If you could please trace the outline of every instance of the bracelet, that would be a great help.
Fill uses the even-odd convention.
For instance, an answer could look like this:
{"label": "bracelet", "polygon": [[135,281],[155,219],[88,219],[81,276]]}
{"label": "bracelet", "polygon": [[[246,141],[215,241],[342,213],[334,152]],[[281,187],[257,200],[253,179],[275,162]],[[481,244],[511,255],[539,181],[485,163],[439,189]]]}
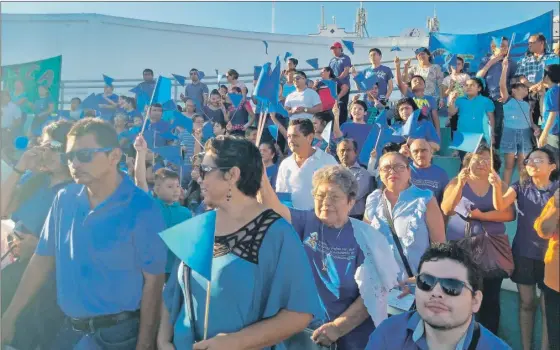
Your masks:
{"label": "bracelet", "polygon": [[21,175],[25,174],[26,171],[22,171],[16,168],[18,167],[15,166],[11,168],[13,169],[13,171],[19,175]]}

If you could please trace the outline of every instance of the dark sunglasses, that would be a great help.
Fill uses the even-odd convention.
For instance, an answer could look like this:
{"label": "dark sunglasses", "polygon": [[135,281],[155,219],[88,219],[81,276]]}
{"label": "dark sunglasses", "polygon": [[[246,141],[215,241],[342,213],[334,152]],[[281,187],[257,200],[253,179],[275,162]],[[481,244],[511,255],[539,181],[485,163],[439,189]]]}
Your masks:
{"label": "dark sunglasses", "polygon": [[75,151],[68,152],[62,155],[63,160],[66,162],[73,162],[75,158],[81,163],[88,163],[92,161],[95,154],[103,152],[109,152],[113,150],[113,148],[88,148],[86,149],[82,149]]}
{"label": "dark sunglasses", "polygon": [[421,290],[427,292],[432,291],[438,283],[439,283],[444,293],[450,296],[459,296],[462,292],[464,287],[474,293],[473,289],[464,282],[453,278],[439,278],[426,273],[422,273],[417,276],[416,281],[416,286]]}
{"label": "dark sunglasses", "polygon": [[199,172],[199,173],[201,180],[204,180],[205,176],[209,173],[216,170],[228,170],[231,168],[227,167],[214,167],[206,165],[200,165]]}

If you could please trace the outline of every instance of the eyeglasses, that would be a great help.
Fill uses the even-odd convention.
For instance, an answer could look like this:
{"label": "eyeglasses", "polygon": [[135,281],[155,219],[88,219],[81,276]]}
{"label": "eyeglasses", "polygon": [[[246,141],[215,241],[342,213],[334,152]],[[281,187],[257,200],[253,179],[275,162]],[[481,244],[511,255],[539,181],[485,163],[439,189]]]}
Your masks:
{"label": "eyeglasses", "polygon": [[384,173],[388,173],[392,170],[396,173],[400,173],[404,171],[404,170],[408,167],[402,164],[395,164],[393,165],[387,165],[379,168],[380,172]]}
{"label": "eyeglasses", "polygon": [[422,273],[417,276],[416,281],[416,286],[421,290],[427,292],[432,291],[438,283],[439,283],[443,291],[446,295],[453,296],[458,296],[463,292],[463,287],[469,290],[474,293],[474,290],[470,287],[464,282],[460,280],[452,278],[439,278],[426,273]]}
{"label": "eyeglasses", "polygon": [[545,159],[539,158],[532,158],[534,159],[529,158],[527,160],[526,158],[523,162],[524,165],[529,165],[527,164],[533,163],[534,165],[538,165],[543,164],[547,162]]}
{"label": "eyeglasses", "polygon": [[490,163],[490,159],[480,158],[472,158],[472,162],[477,163],[481,165],[489,165]]}
{"label": "eyeglasses", "polygon": [[206,165],[200,165],[199,170],[199,174],[201,179],[204,180],[204,179],[207,174],[216,170],[228,170],[231,168],[227,167],[214,167]]}
{"label": "eyeglasses", "polygon": [[294,79],[297,80],[304,79],[302,76],[295,76]]}
{"label": "eyeglasses", "polygon": [[338,196],[327,195],[323,193],[319,194],[314,194],[314,199],[320,202],[325,202],[323,201],[328,200],[331,202],[337,203],[343,199],[342,197]]}
{"label": "eyeglasses", "polygon": [[88,163],[92,161],[95,154],[103,152],[109,152],[113,150],[113,148],[85,148],[87,149],[82,149],[75,151],[68,152],[62,155],[63,161],[68,162],[73,162],[76,158],[81,163]]}

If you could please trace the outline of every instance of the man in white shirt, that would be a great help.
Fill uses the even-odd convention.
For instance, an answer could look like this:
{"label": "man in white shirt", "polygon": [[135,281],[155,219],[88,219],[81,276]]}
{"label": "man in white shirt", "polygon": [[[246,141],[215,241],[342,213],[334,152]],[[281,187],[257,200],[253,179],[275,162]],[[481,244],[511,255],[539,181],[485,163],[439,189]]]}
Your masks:
{"label": "man in white shirt", "polygon": [[325,166],[330,165],[337,165],[335,158],[319,149],[311,146],[314,136],[314,130],[312,122],[307,119],[296,119],[290,121],[287,133],[288,145],[293,154],[282,161],[279,168],[276,183],[276,193],[280,192],[291,193],[292,204],[295,209],[308,210],[314,208],[314,202],[312,194],[312,178],[315,172]]}
{"label": "man in white shirt", "polygon": [[15,103],[11,101],[10,95],[8,91],[1,91],[1,103],[2,107],[1,126],[2,129],[12,129],[18,126],[21,121],[22,113],[19,107]]}
{"label": "man in white shirt", "polygon": [[319,95],[314,90],[307,87],[307,77],[305,73],[301,71],[296,71],[294,75],[294,82],[296,90],[286,97],[284,108],[285,107],[289,114],[290,120],[299,119],[307,119],[311,120],[314,114],[322,111],[322,104]]}

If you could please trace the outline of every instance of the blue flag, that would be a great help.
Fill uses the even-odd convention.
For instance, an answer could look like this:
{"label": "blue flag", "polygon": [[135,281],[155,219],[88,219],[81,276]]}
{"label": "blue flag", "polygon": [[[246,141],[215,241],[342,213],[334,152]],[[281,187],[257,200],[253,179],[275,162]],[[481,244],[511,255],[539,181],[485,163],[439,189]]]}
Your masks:
{"label": "blue flag", "polygon": [[284,58],[284,62],[286,62],[288,58],[292,57],[292,53],[288,52],[286,52]]}
{"label": "blue flag", "polygon": [[197,73],[199,81],[200,80],[201,80],[205,77],[205,73],[202,71],[198,71]]}
{"label": "blue flag", "polygon": [[311,67],[315,69],[319,69],[319,67],[318,58],[307,59],[306,61]]}
{"label": "blue flag", "polygon": [[331,136],[333,125],[332,126],[333,122],[331,121],[329,121],[326,125],[321,135],[321,136],[326,143],[329,144],[330,144]]}
{"label": "blue flag", "polygon": [[214,243],[214,237],[216,221],[216,211],[213,210],[196,216],[164,231],[159,234],[171,251],[182,261],[193,270],[209,281],[211,280]]}
{"label": "blue flag", "polygon": [[268,62],[264,65],[254,89],[254,95],[264,101],[271,103],[278,103],[279,99],[280,73],[280,60],[278,56],[276,59],[276,64],[275,68],[271,72],[271,64],[272,63]]}
{"label": "blue flag", "polygon": [[175,79],[181,86],[185,86],[187,77],[180,75],[176,74],[172,74],[172,75]]}
{"label": "blue flag", "polygon": [[292,199],[291,193],[285,192],[278,192],[276,194],[281,203],[288,207],[293,208]]}
{"label": "blue flag", "polygon": [[169,131],[165,131],[167,132],[159,133],[158,132],[158,137],[166,141],[170,141],[177,140],[178,138],[177,136],[173,135],[174,134]]}
{"label": "blue flag", "polygon": [[279,114],[286,118],[290,117],[289,116],[289,114],[280,101],[277,103],[272,103],[268,104],[268,112],[273,113]]}
{"label": "blue flag", "polygon": [[275,125],[270,125],[269,124],[268,129],[275,141],[278,141],[279,130],[277,126]]}
{"label": "blue flag", "polygon": [[178,111],[174,111],[173,116],[173,122],[171,126],[171,130],[177,127],[181,127],[185,129],[187,131],[192,134],[193,130],[193,123],[192,119],[189,118],[184,115],[180,112]]}
{"label": "blue flag", "polygon": [[93,93],[84,99],[80,105],[80,109],[84,109],[82,110],[89,109],[95,110],[99,109],[99,103],[100,101],[98,96],[94,93]]}
{"label": "blue flag", "polygon": [[418,119],[421,111],[422,110],[418,109],[413,112],[413,113],[406,121],[402,128],[395,130],[394,134],[392,135],[405,137],[411,136],[412,133],[417,130],[418,126]]}
{"label": "blue flag", "polygon": [[381,127],[389,127],[387,115],[386,111],[388,110],[384,109],[376,116],[374,123],[379,125]]}
{"label": "blue flag", "polygon": [[498,36],[492,36],[492,41],[497,48],[501,47],[502,37]]}
{"label": "blue flag", "polygon": [[238,108],[241,103],[242,99],[243,99],[243,95],[234,93],[228,93],[228,97],[229,97],[231,101],[233,106],[236,108]]}
{"label": "blue flag", "polygon": [[400,47],[398,46],[392,46],[390,51],[402,51]]}
{"label": "blue flag", "polygon": [[484,136],[482,133],[470,133],[455,131],[453,134],[453,139],[448,147],[451,149],[459,150],[470,153],[475,152],[481,143]]}
{"label": "blue flag", "polygon": [[263,40],[264,41],[262,41],[265,47],[265,52],[268,56],[268,42]]}
{"label": "blue flag", "polygon": [[522,42],[528,41],[531,35],[531,32],[527,32],[522,39]]}
{"label": "blue flag", "polygon": [[[150,130],[145,130],[143,136],[146,142],[148,148],[152,150],[155,148],[155,135],[156,131],[154,130],[155,131]],[[147,129],[148,125],[147,124],[146,129]]]}
{"label": "blue flag", "polygon": [[177,106],[175,102],[172,99],[162,104],[162,107],[163,111],[172,111],[177,110]]}
{"label": "blue flag", "polygon": [[547,59],[544,64],[545,66],[556,65],[560,64],[560,57],[556,56],[557,57],[552,57]]}
{"label": "blue flag", "polygon": [[262,66],[254,66],[254,73],[253,77],[254,79],[252,80],[258,80],[261,72],[262,70]]}
{"label": "blue flag", "polygon": [[322,80],[322,83],[328,87],[330,91],[331,95],[334,99],[336,99],[338,98],[337,91],[337,85],[335,80]]}
{"label": "blue flag", "polygon": [[377,83],[377,77],[378,76],[374,75],[369,76],[371,77],[365,78],[365,75],[361,72],[356,75],[358,76],[354,77],[354,79],[362,91],[368,91],[372,89]]}
{"label": "blue flag", "polygon": [[353,54],[355,53],[354,48],[354,42],[345,40],[342,40],[342,42],[347,49]]}
{"label": "blue flag", "polygon": [[103,78],[105,85],[109,86],[110,87],[114,86],[113,85],[114,79],[104,74],[103,73]]}
{"label": "blue flag", "polygon": [[445,58],[445,61],[442,67],[444,68],[444,70],[448,71],[450,67],[455,67],[456,69],[457,63],[457,55],[455,54],[447,54]]}
{"label": "blue flag", "polygon": [[164,146],[162,147],[157,147],[153,149],[154,153],[158,154],[164,159],[171,163],[180,166],[183,162],[181,146]]}
{"label": "blue flag", "polygon": [[165,77],[159,76],[150,101],[150,105],[157,103],[163,104],[170,100],[171,100],[171,80]]}
{"label": "blue flag", "polygon": [[374,148],[374,146],[377,152],[377,156],[376,163],[382,154],[383,147],[387,144],[393,142],[398,142],[402,141],[401,136],[393,136],[393,131],[387,124],[381,125],[374,123],[372,128],[365,141],[360,152],[358,160],[360,164],[368,164],[370,157],[370,155]]}
{"label": "blue flag", "polygon": [[207,140],[215,136],[213,130],[213,126],[212,122],[207,121],[209,122],[204,123],[202,130],[202,140],[206,141]]}

